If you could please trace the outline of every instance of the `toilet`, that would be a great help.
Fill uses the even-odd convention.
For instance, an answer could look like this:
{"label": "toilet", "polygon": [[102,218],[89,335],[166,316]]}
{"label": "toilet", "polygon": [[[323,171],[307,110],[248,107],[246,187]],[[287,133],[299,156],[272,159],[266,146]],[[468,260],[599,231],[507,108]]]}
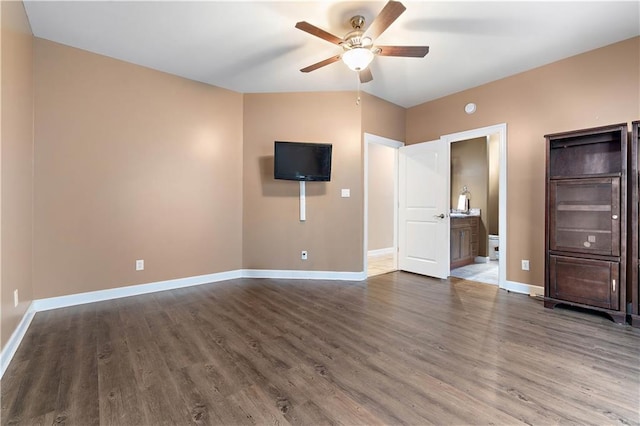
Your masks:
{"label": "toilet", "polygon": [[488,237],[489,255],[489,259],[492,260],[499,260],[499,236],[497,235],[489,235]]}

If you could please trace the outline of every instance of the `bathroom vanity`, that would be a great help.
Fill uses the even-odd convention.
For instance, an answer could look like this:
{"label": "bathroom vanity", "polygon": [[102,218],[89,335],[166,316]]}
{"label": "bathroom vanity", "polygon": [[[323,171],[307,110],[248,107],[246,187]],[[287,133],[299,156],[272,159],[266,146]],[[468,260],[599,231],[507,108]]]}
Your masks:
{"label": "bathroom vanity", "polygon": [[479,215],[457,214],[452,213],[450,219],[451,228],[450,233],[450,268],[452,269],[474,263],[475,259],[478,255],[479,247]]}

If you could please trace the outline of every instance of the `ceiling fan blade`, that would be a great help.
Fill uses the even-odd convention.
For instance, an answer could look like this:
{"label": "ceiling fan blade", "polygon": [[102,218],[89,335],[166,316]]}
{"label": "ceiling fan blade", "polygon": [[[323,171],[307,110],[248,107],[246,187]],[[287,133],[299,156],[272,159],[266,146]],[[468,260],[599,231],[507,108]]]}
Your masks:
{"label": "ceiling fan blade", "polygon": [[429,46],[375,46],[381,50],[377,55],[384,56],[413,57],[424,57],[429,51]]}
{"label": "ceiling fan blade", "polygon": [[372,81],[373,77],[371,71],[369,67],[368,67],[363,70],[359,71],[359,78],[361,83],[366,83],[370,81]]}
{"label": "ceiling fan blade", "polygon": [[374,40],[378,38],[407,8],[401,3],[397,1],[390,0],[385,6],[366,31],[364,36],[369,37]]}
{"label": "ceiling fan blade", "polygon": [[323,30],[305,21],[301,21],[296,24],[295,27],[310,34],[320,38],[331,43],[338,44],[338,45],[342,43],[343,39],[338,37]]}
{"label": "ceiling fan blade", "polygon": [[337,55],[316,63],[306,67],[300,70],[302,72],[307,73],[335,62],[339,61],[341,57],[340,55]]}

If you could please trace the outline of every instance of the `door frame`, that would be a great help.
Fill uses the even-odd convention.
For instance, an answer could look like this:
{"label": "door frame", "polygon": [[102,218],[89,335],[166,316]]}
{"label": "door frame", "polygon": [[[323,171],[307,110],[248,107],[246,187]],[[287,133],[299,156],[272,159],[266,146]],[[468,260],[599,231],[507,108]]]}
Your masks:
{"label": "door frame", "polygon": [[403,142],[364,132],[363,136],[364,141],[364,214],[363,251],[363,269],[365,277],[368,276],[368,226],[369,222],[368,217],[369,187],[368,183],[369,175],[369,144],[374,144],[386,146],[394,149],[394,171],[393,175],[394,183],[394,193],[393,236],[394,260],[394,268],[397,269],[398,259],[398,196],[399,160],[398,149],[406,144]]}
{"label": "door frame", "polygon": [[[440,137],[446,141],[448,145],[449,167],[451,162],[451,143],[482,137],[486,137],[492,134],[499,134],[499,153],[500,157],[499,162],[499,246],[500,250],[499,271],[499,288],[507,288],[506,269],[508,253],[507,246],[507,123],[503,123],[494,125],[445,135]],[[448,179],[448,194],[451,193],[450,183],[450,176]]]}

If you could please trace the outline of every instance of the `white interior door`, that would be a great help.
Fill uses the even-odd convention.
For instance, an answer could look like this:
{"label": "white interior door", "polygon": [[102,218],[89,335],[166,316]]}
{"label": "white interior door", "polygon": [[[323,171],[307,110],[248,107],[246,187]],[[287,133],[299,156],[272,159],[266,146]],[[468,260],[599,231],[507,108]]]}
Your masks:
{"label": "white interior door", "polygon": [[448,144],[442,139],[421,143],[399,148],[399,252],[398,267],[402,270],[439,278],[447,278],[449,274],[449,190],[448,185],[449,165]]}

